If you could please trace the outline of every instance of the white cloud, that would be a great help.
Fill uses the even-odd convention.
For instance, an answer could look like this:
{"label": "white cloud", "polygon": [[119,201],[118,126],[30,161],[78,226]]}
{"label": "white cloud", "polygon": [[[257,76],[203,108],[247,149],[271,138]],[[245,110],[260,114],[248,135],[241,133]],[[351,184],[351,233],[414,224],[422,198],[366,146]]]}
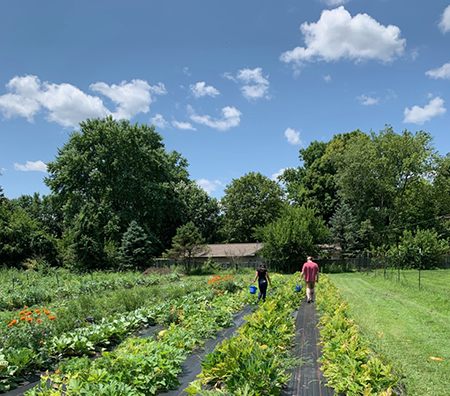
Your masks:
{"label": "white cloud", "polygon": [[361,95],[357,97],[357,98],[362,105],[366,105],[366,106],[370,105],[374,105],[379,104],[380,100],[380,98],[371,96]]}
{"label": "white cloud", "polygon": [[214,191],[218,188],[224,185],[223,184],[218,180],[211,181],[206,179],[198,179],[196,182],[198,186],[199,186],[209,194]]}
{"label": "white cloud", "polygon": [[278,181],[278,177],[282,175],[286,169],[287,168],[281,168],[279,171],[273,174],[272,173],[271,180],[276,181]]}
{"label": "white cloud", "polygon": [[42,105],[39,103],[40,87],[40,80],[35,76],[30,76],[20,77],[16,76],[7,83],[6,86],[10,93],[0,96],[0,108],[7,119],[15,116],[24,117],[30,122],[33,122],[33,118],[39,111]]}
{"label": "white cloud", "polygon": [[239,110],[234,107],[229,106],[222,108],[222,119],[214,119],[208,115],[203,116],[197,115],[192,107],[188,105],[188,111],[190,114],[190,119],[195,122],[204,125],[208,126],[212,128],[224,131],[234,127],[238,126],[240,122],[240,117],[242,114]]}
{"label": "white cloud", "polygon": [[150,109],[150,104],[154,101],[151,94],[162,95],[167,93],[164,84],[160,83],[155,86],[150,86],[145,80],[133,80],[129,83],[122,81],[119,85],[113,84],[110,86],[103,82],[98,82],[90,86],[90,89],[100,93],[112,100],[117,105],[116,112],[112,114],[115,119],[130,119],[139,113],[147,113]]}
{"label": "white cloud", "polygon": [[441,17],[441,20],[438,26],[444,34],[450,30],[450,5],[446,7]]}
{"label": "white cloud", "polygon": [[445,79],[450,79],[450,62],[445,64],[439,68],[427,71],[425,74],[430,77],[436,79],[440,78]]}
{"label": "white cloud", "polygon": [[39,100],[42,105],[49,112],[46,118],[50,121],[56,122],[65,127],[76,127],[79,123],[87,118],[103,117],[109,115],[110,111],[104,106],[100,98],[88,95],[72,85],[64,83],[62,84],[51,84],[44,82],[41,91]]}
{"label": "white cloud", "polygon": [[222,78],[223,77],[229,80],[233,81],[237,83],[238,82],[234,76],[229,72],[226,72],[222,74]]}
{"label": "white cloud", "polygon": [[6,86],[10,92],[0,96],[0,109],[6,118],[17,116],[26,118],[29,122],[33,122],[33,117],[43,111],[47,119],[66,127],[77,127],[79,123],[87,118],[103,117],[111,114],[116,118],[131,118],[141,112],[147,113],[153,100],[152,95],[161,95],[167,92],[162,82],[152,87],[144,80],[133,80],[129,83],[123,82],[119,85],[108,85],[102,82],[92,84],[90,88],[104,95],[113,101],[118,106],[114,113],[107,108],[100,97],[89,95],[72,85],[67,83],[57,84],[46,82],[41,82],[37,76],[27,76],[21,77],[15,76]]}
{"label": "white cloud", "polygon": [[237,83],[242,84],[240,88],[243,95],[249,101],[263,98],[270,99],[270,97],[268,93],[270,84],[268,77],[264,77],[262,73],[262,68],[258,67],[254,69],[242,69],[238,71],[236,77],[232,76],[229,72],[223,74],[223,78],[224,77]]}
{"label": "white cloud", "polygon": [[333,7],[345,4],[349,2],[349,0],[322,0],[325,4],[331,7]]}
{"label": "white cloud", "polygon": [[197,82],[195,85],[193,84],[190,85],[190,90],[194,97],[197,98],[208,96],[214,97],[220,94],[220,93],[215,87],[211,86],[206,86],[206,82]]}
{"label": "white cloud", "polygon": [[190,72],[188,67],[184,67],[183,70],[183,74],[185,74],[187,76],[191,76],[192,74]]}
{"label": "white cloud", "polygon": [[188,122],[184,122],[172,121],[172,125],[179,129],[184,130],[195,130],[197,129]]}
{"label": "white cloud", "polygon": [[430,100],[429,104],[422,108],[418,106],[413,106],[412,109],[405,108],[404,113],[405,117],[403,121],[405,123],[412,123],[421,125],[425,122],[436,116],[445,114],[446,110],[444,106],[444,101],[441,97],[437,97]]}
{"label": "white cloud", "polygon": [[161,114],[156,114],[155,116],[150,118],[150,122],[157,127],[161,128],[165,128],[169,124],[164,118]]}
{"label": "white cloud", "polygon": [[331,82],[332,79],[330,75],[328,75],[324,76],[325,83],[326,81],[327,83]]}
{"label": "white cloud", "polygon": [[280,60],[287,63],[292,62],[297,70],[306,62],[324,61],[330,62],[347,59],[359,62],[366,60],[375,59],[385,63],[392,61],[398,56],[403,55],[406,40],[400,38],[401,30],[395,25],[384,26],[367,14],[358,14],[353,16],[342,6],[332,10],[324,10],[318,22],[309,24],[306,22],[301,25],[301,30],[307,47],[297,47],[292,50],[282,53]]}
{"label": "white cloud", "polygon": [[302,143],[301,139],[300,138],[300,131],[295,131],[295,130],[291,128],[287,128],[284,133],[284,134],[288,141],[291,145],[301,145]]}
{"label": "white cloud", "polygon": [[23,165],[16,163],[14,164],[14,168],[15,170],[24,171],[38,171],[42,172],[47,173],[47,168],[46,164],[42,161],[39,160],[34,162],[30,161],[27,161],[25,165]]}

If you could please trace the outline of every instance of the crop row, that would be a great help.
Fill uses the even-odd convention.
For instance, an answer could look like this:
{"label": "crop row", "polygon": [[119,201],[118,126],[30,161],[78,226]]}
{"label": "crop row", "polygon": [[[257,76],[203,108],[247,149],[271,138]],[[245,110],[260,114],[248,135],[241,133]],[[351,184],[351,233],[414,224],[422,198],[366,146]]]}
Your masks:
{"label": "crop row", "polygon": [[[177,384],[177,374],[181,371],[180,364],[188,353],[202,345],[203,339],[211,337],[219,330],[232,324],[232,312],[241,309],[250,298],[247,292],[233,294],[220,288],[224,285],[214,284],[204,286],[202,292],[190,293],[179,298],[167,301],[146,311],[144,317],[155,322],[165,322],[169,326],[159,332],[156,338],[147,338],[129,337],[112,351],[104,351],[98,359],[92,360],[85,356],[62,361],[58,370],[43,377],[40,387],[27,392],[26,395],[96,395],[101,394],[154,395],[158,390],[171,388]],[[233,279],[227,278],[226,283],[237,284]],[[61,353],[68,351],[61,348]],[[68,344],[63,342],[63,346]]]}
{"label": "crop row", "polygon": [[253,315],[246,317],[247,321],[239,331],[236,337],[223,341],[212,353],[207,355],[202,363],[202,370],[198,380],[193,381],[185,390],[191,395],[215,394],[240,395],[244,396],[259,395],[279,395],[284,384],[289,380],[290,376],[286,371],[292,363],[299,364],[290,354],[293,338],[295,334],[295,323],[292,314],[298,307],[302,294],[294,292],[295,279],[299,276],[294,276],[279,287],[274,290],[273,296],[264,303]]}
{"label": "crop row", "polygon": [[373,395],[384,396],[395,394],[394,390],[398,388],[399,378],[394,373],[392,364],[384,361],[381,356],[376,355],[361,335],[358,326],[349,315],[349,308],[336,286],[331,283],[327,277],[322,277],[316,303],[322,314],[319,322],[323,355],[321,361],[324,374],[328,381],[328,385],[340,394],[369,396]]}
{"label": "crop row", "polygon": [[76,275],[65,270],[59,269],[51,273],[43,274],[33,271],[21,272],[10,270],[2,270],[0,274],[0,311],[19,309],[26,306],[49,304],[56,300],[78,298],[84,295],[103,295],[112,291],[125,290],[141,287],[145,287],[178,280],[180,276],[176,273],[170,273],[165,275],[151,274],[144,277],[140,274],[131,272],[124,274],[96,272],[84,275]]}

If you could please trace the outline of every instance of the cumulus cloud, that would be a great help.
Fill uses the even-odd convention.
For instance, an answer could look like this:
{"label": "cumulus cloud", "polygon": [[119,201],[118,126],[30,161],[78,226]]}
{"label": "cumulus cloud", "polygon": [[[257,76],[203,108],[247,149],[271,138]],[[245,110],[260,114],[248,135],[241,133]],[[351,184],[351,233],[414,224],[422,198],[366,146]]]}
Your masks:
{"label": "cumulus cloud", "polygon": [[348,59],[357,62],[374,59],[385,63],[393,61],[396,57],[403,54],[406,40],[399,37],[402,31],[395,25],[384,26],[367,14],[358,14],[353,16],[342,6],[332,10],[324,10],[318,22],[309,24],[306,22],[301,25],[301,29],[306,46],[302,47],[298,46],[292,50],[282,53],[280,60],[286,63],[293,63],[296,70],[307,62],[323,61],[328,62],[338,61],[342,59]]}
{"label": "cumulus cloud", "polygon": [[39,101],[44,109],[48,110],[47,120],[55,122],[65,127],[76,127],[79,123],[87,118],[103,117],[112,113],[104,106],[100,98],[86,94],[76,87],[70,84],[52,84],[44,82],[42,86]]}
{"label": "cumulus cloud", "polygon": [[450,29],[450,5],[446,7],[441,17],[441,19],[439,25],[438,25],[441,30],[444,34],[448,32]]}
{"label": "cumulus cloud", "polygon": [[441,97],[437,97],[430,100],[429,104],[422,108],[418,106],[413,106],[412,109],[405,108],[404,113],[405,117],[403,121],[405,123],[412,123],[421,125],[432,118],[441,115],[445,114],[446,110],[444,106],[444,101]]}
{"label": "cumulus cloud", "polygon": [[212,128],[224,131],[234,127],[238,126],[240,122],[240,117],[242,114],[239,110],[234,107],[230,106],[223,107],[221,111],[222,115],[222,119],[214,119],[208,115],[201,116],[196,114],[194,110],[191,106],[188,106],[188,111],[190,114],[190,119],[196,123],[208,126]]}
{"label": "cumulus cloud", "polygon": [[276,181],[278,181],[278,177],[282,175],[286,169],[287,168],[281,168],[279,171],[273,174],[272,173],[271,180]]}
{"label": "cumulus cloud", "polygon": [[195,130],[197,129],[188,122],[186,122],[172,121],[172,125],[178,129],[185,130]]}
{"label": "cumulus cloud", "polygon": [[214,191],[216,191],[219,187],[223,186],[223,183],[222,183],[218,180],[211,181],[206,179],[198,179],[196,182],[198,186],[199,186],[209,194]]}
{"label": "cumulus cloud", "polygon": [[46,164],[42,161],[39,160],[34,162],[32,161],[27,161],[25,165],[14,163],[14,168],[15,170],[24,171],[38,171],[42,172],[47,173],[47,168]]}
{"label": "cumulus cloud", "polygon": [[288,141],[290,145],[301,145],[302,143],[301,139],[300,138],[300,131],[297,131],[291,128],[287,128],[284,133],[284,134]]}
{"label": "cumulus cloud", "polygon": [[446,79],[450,79],[450,62],[445,64],[439,68],[430,70],[425,73],[428,76],[435,79],[440,79],[438,78]]}
{"label": "cumulus cloud", "polygon": [[361,95],[357,97],[358,100],[361,104],[366,106],[379,104],[380,100],[380,98],[371,96],[363,95]]}
{"label": "cumulus cloud", "polygon": [[40,112],[44,112],[46,117],[49,121],[55,122],[65,127],[76,127],[79,123],[87,118],[103,117],[110,115],[118,119],[123,118],[129,119],[141,112],[148,113],[150,104],[154,101],[153,95],[161,95],[167,92],[162,82],[152,87],[144,80],[132,80],[129,84],[125,81],[118,85],[109,86],[101,81],[90,86],[92,90],[100,93],[113,101],[117,106],[115,112],[110,111],[104,104],[100,97],[87,94],[76,87],[68,83],[57,84],[46,82],[41,82],[37,76],[25,76],[21,77],[15,76],[6,86],[10,92],[0,96],[0,109],[6,118],[17,117],[25,117],[29,122],[33,122],[33,118]]}
{"label": "cumulus cloud", "polygon": [[130,119],[138,113],[147,113],[150,109],[150,105],[153,101],[151,94],[162,95],[167,93],[164,84],[160,83],[154,86],[150,86],[145,80],[133,80],[129,83],[122,81],[119,85],[113,84],[110,86],[103,82],[98,82],[90,86],[90,89],[100,93],[112,100],[117,105],[116,112],[112,114],[115,119]]}
{"label": "cumulus cloud", "polygon": [[263,98],[270,99],[269,90],[270,83],[269,82],[268,77],[264,77],[262,73],[262,68],[258,67],[254,69],[245,68],[238,71],[235,77],[228,72],[223,74],[224,77],[237,83],[242,84],[240,88],[243,95],[249,101]]}
{"label": "cumulus cloud", "polygon": [[208,96],[214,97],[220,94],[220,93],[215,87],[211,86],[206,86],[206,82],[198,82],[195,84],[191,84],[190,86],[190,90],[194,97],[197,98]]}
{"label": "cumulus cloud", "polygon": [[150,118],[150,122],[157,127],[161,128],[165,128],[169,124],[164,118],[161,114],[156,114],[155,116]]}

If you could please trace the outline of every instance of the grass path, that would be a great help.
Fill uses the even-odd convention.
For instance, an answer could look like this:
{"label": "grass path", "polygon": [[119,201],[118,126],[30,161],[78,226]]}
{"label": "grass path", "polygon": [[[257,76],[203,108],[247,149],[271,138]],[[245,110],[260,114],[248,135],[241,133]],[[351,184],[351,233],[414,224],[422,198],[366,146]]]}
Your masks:
{"label": "grass path", "polygon": [[[359,325],[364,336],[372,342],[375,351],[391,360],[405,377],[404,381],[408,395],[446,396],[450,394],[450,271],[423,271],[422,288],[418,290],[416,279],[417,272],[405,273],[400,284],[395,277],[390,280],[383,277],[363,274],[331,274],[331,280],[338,286],[351,309],[351,314]],[[441,358],[442,361],[430,360],[431,356]]]}

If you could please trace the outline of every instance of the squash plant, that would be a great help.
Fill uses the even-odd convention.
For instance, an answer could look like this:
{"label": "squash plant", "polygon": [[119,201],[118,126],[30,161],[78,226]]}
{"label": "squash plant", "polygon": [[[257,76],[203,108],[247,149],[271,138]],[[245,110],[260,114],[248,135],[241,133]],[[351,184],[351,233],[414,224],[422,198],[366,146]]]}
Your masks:
{"label": "squash plant", "polygon": [[337,392],[352,395],[389,395],[394,394],[394,390],[398,385],[399,379],[394,373],[393,366],[388,362],[383,362],[372,350],[360,334],[359,329],[353,319],[349,317],[349,310],[348,306],[341,296],[338,289],[324,276],[319,284],[320,290],[317,296],[317,303],[322,315],[319,321],[322,351],[321,361],[324,374],[328,381],[328,385]]}
{"label": "squash plant", "polygon": [[258,395],[279,395],[284,383],[288,381],[290,375],[285,373],[288,350],[291,346],[294,335],[295,327],[294,319],[291,314],[300,304],[301,295],[293,293],[295,280],[292,278],[275,289],[273,298],[268,299],[252,316],[246,317],[247,321],[238,332],[238,336],[222,342],[212,353],[207,355],[202,363],[202,371],[198,380],[194,381],[185,390],[191,395],[206,393],[205,386],[214,386],[227,394]]}

